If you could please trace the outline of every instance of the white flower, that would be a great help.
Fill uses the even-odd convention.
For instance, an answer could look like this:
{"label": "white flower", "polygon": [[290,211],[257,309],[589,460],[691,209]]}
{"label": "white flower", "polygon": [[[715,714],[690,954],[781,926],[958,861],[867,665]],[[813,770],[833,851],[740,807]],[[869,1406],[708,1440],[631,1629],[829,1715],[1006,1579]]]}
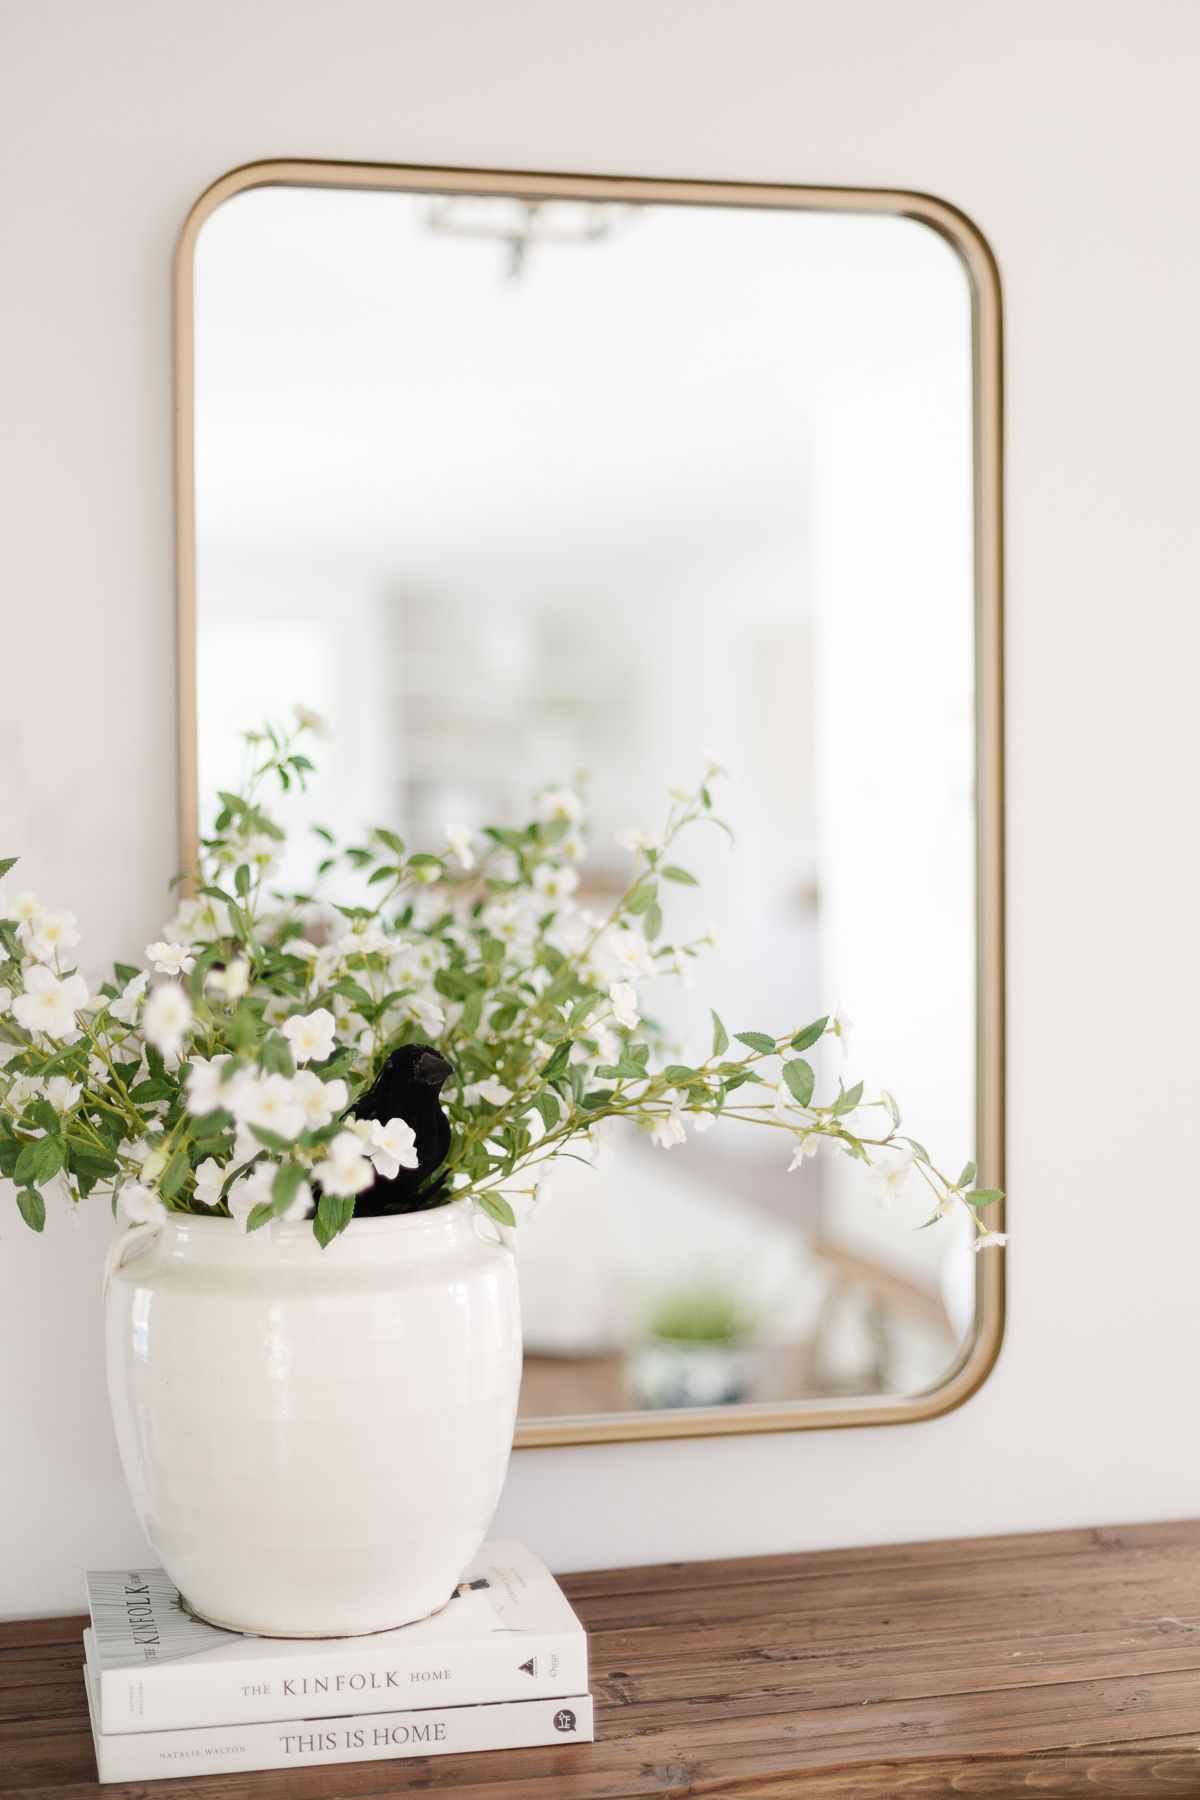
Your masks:
{"label": "white flower", "polygon": [[19,1024],[30,1033],[62,1038],[74,1032],[76,1012],[88,1001],[88,990],[84,980],[78,974],[59,979],[46,965],[39,964],[28,970],[25,980],[25,992],[17,997],[13,1004],[13,1012]]}
{"label": "white flower", "polygon": [[710,948],[717,948],[719,940],[719,929],[718,924],[714,921],[710,921],[705,932],[704,940]]}
{"label": "white flower", "polygon": [[368,1144],[368,1154],[379,1176],[389,1180],[396,1177],[401,1167],[412,1169],[419,1165],[413,1129],[402,1118],[394,1117],[385,1123],[372,1121]]}
{"label": "white flower", "polygon": [[333,1015],[327,1008],[319,1008],[310,1013],[291,1017],[283,1022],[281,1029],[290,1046],[295,1062],[325,1061],[334,1053],[336,1023]]}
{"label": "white flower", "polygon": [[278,868],[279,842],[267,834],[261,833],[252,836],[237,850],[237,861],[248,864],[258,872],[260,880],[273,872]]}
{"label": "white flower", "polygon": [[[610,1140],[615,1123],[612,1118],[606,1118],[595,1123],[589,1127],[581,1151],[584,1160],[596,1168],[609,1159],[612,1155]],[[573,1140],[573,1147],[578,1144],[578,1140]]]}
{"label": "white flower", "polygon": [[706,1111],[690,1111],[688,1115],[688,1119],[694,1131],[701,1134],[711,1129],[716,1124],[716,1118],[714,1114]]}
{"label": "white flower", "polygon": [[6,907],[5,916],[17,923],[19,928],[25,928],[21,935],[25,936],[29,928],[36,924],[44,910],[41,903],[33,893],[27,891],[18,895],[16,901]]}
{"label": "white flower", "polygon": [[330,734],[330,727],[324,716],[302,704],[297,704],[294,709],[298,724],[302,730],[311,730],[317,737],[328,738]]}
{"label": "white flower", "polygon": [[820,1134],[814,1131],[804,1133],[795,1142],[792,1160],[788,1167],[788,1172],[792,1172],[801,1166],[805,1160],[816,1155],[820,1145]]}
{"label": "white flower", "polygon": [[147,946],[145,952],[156,972],[171,975],[188,974],[196,965],[191,945],[158,941]]}
{"label": "white flower", "polygon": [[43,911],[29,926],[27,940],[31,953],[39,960],[49,962],[60,952],[73,947],[80,942],[80,934],[75,928],[75,913],[68,911],[53,913]]}
{"label": "white flower", "polygon": [[137,1014],[144,1000],[149,981],[149,972],[142,972],[132,978],[124,987],[119,997],[112,1002],[109,1008],[110,1017],[131,1026],[135,1023]]}
{"label": "white flower", "polygon": [[639,827],[631,825],[622,828],[615,833],[614,841],[618,847],[631,852],[638,852],[652,850],[656,851],[661,847],[659,840],[643,832]]}
{"label": "white flower", "polygon": [[531,943],[536,933],[537,920],[535,911],[529,906],[527,897],[523,902],[510,898],[489,903],[482,915],[482,923],[491,934],[502,941],[513,945]]}
{"label": "white flower", "polygon": [[200,896],[181,902],[174,919],[165,927],[164,934],[173,941],[207,942],[230,936],[232,921],[227,903],[209,896]]}
{"label": "white flower", "polygon": [[200,1163],[195,1172],[194,1196],[198,1203],[212,1207],[218,1204],[227,1171],[215,1158],[209,1157]]}
{"label": "white flower", "polygon": [[222,998],[227,1005],[232,1005],[245,996],[249,987],[250,966],[245,957],[236,957],[223,968],[211,968],[207,977],[207,989]]}
{"label": "white flower", "polygon": [[40,1080],[24,1075],[18,1075],[13,1079],[5,1097],[6,1103],[13,1113],[18,1115],[35,1099],[42,1096],[42,1084]]}
{"label": "white flower", "polygon": [[703,754],[705,765],[705,778],[706,782],[719,775],[725,776],[728,772],[716,755],[711,749],[704,749]]}
{"label": "white flower", "polygon": [[539,798],[537,804],[538,816],[542,821],[575,823],[582,817],[583,803],[578,793],[570,789],[558,788],[545,791]]}
{"label": "white flower", "polygon": [[193,1023],[193,1009],[186,992],[176,983],[168,981],[155,988],[147,998],[142,1016],[142,1031],[147,1041],[165,1057],[175,1057],[182,1054],[185,1039]]}
{"label": "white flower", "polygon": [[236,1113],[239,1095],[244,1094],[250,1079],[245,1071],[236,1071],[231,1058],[206,1059],[197,1057],[191,1060],[186,1085],[186,1108],[191,1115],[197,1117],[205,1116],[219,1109],[225,1109]]}
{"label": "white flower", "polygon": [[461,824],[447,823],[444,829],[445,839],[448,852],[455,856],[464,871],[470,871],[476,865],[476,858],[471,841],[471,834],[469,828]]}
{"label": "white flower", "polygon": [[133,1182],[122,1186],[119,1197],[119,1208],[132,1224],[149,1224],[162,1222],[167,1217],[167,1208],[153,1189],[143,1183]]}
{"label": "white flower", "polygon": [[543,863],[538,865],[534,871],[533,884],[534,891],[547,899],[559,900],[568,898],[579,886],[579,875],[575,869]]}
{"label": "white flower", "polygon": [[68,1076],[56,1075],[49,1078],[46,1084],[46,1097],[58,1113],[65,1114],[72,1110],[79,1101],[82,1091],[81,1085],[72,1083]]}
{"label": "white flower", "polygon": [[341,952],[335,945],[327,944],[317,948],[312,964],[312,970],[309,985],[312,991],[318,992],[328,987],[337,977],[341,970],[342,958]]}
{"label": "white flower", "polygon": [[335,948],[342,957],[361,956],[391,952],[394,940],[376,924],[371,923],[361,930],[350,929],[343,933],[336,942]]}
{"label": "white flower", "polygon": [[676,1097],[668,1114],[657,1116],[651,1130],[651,1141],[656,1145],[665,1149],[686,1142],[686,1133],[683,1121],[683,1103],[681,1097]]}
{"label": "white flower", "polygon": [[905,1192],[912,1182],[915,1158],[911,1148],[893,1150],[885,1160],[881,1159],[872,1166],[870,1178],[876,1190],[877,1203],[882,1207],[887,1207],[895,1197]]}
{"label": "white flower", "polygon": [[303,1110],[305,1117],[305,1129],[320,1130],[332,1122],[333,1118],[345,1109],[348,1099],[348,1089],[345,1081],[338,1079],[325,1082],[313,1071],[302,1070],[293,1078],[293,1098]]}
{"label": "white flower", "polygon": [[404,1000],[403,1005],[407,1017],[415,1021],[428,1036],[438,1036],[445,1026],[445,1014],[443,1008],[429,998],[419,995],[411,995]]}
{"label": "white flower", "polygon": [[675,948],[672,952],[672,971],[685,990],[691,990],[695,984],[695,978],[692,966],[692,958],[679,948]]}
{"label": "white flower", "polygon": [[774,1088],[772,1107],[775,1118],[786,1118],[792,1109],[797,1106],[797,1102],[786,1082],[780,1081]]}
{"label": "white flower", "polygon": [[1005,1246],[1008,1241],[1008,1234],[995,1231],[988,1231],[976,1237],[972,1245],[972,1250],[977,1253],[987,1248]]}
{"label": "white flower", "polygon": [[621,977],[635,980],[652,976],[657,972],[655,963],[644,938],[634,930],[621,928],[605,940],[604,948]]}
{"label": "white flower", "polygon": [[0,1017],[7,1013],[11,1006],[13,998],[13,994],[11,988],[0,985]]}
{"label": "white flower", "polygon": [[251,1171],[234,1182],[227,1197],[227,1204],[231,1215],[244,1231],[248,1229],[249,1216],[257,1206],[269,1203],[272,1197],[272,1186],[279,1165],[267,1159],[255,1164]]}
{"label": "white flower", "polygon": [[502,1106],[512,1098],[512,1091],[494,1076],[488,1076],[482,1081],[465,1085],[463,1091],[463,1102],[467,1105],[474,1105],[481,1099],[496,1107]]}
{"label": "white flower", "polygon": [[838,1038],[844,1058],[849,1056],[850,1041],[853,1031],[853,1022],[842,1008],[835,1011],[826,1028],[826,1034]]}
{"label": "white flower", "polygon": [[284,1139],[293,1140],[306,1128],[305,1108],[296,1100],[292,1080],[282,1074],[268,1073],[249,1083],[243,1095],[239,1095],[238,1117],[240,1122],[249,1127],[267,1131]]}
{"label": "white flower", "polygon": [[324,1159],[314,1167],[313,1176],[325,1192],[341,1197],[352,1197],[372,1185],[375,1175],[363,1142],[354,1131],[347,1130],[338,1134],[327,1147]]}
{"label": "white flower", "polygon": [[613,1016],[618,1026],[624,1029],[635,1029],[639,1023],[639,1014],[637,1008],[637,995],[633,986],[626,982],[616,982],[609,987],[609,996],[613,1010]]}
{"label": "white flower", "polygon": [[558,854],[563,858],[569,861],[581,861],[585,854],[585,844],[583,838],[575,832],[562,839],[557,848]]}

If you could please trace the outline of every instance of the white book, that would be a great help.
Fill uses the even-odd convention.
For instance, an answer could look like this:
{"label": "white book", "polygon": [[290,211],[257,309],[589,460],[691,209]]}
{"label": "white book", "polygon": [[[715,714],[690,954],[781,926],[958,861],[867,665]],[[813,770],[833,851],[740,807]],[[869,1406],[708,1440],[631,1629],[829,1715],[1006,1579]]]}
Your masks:
{"label": "white book", "polygon": [[99,1782],[143,1781],[215,1772],[254,1771],[296,1766],[411,1757],[593,1741],[592,1696],[583,1695],[467,1706],[160,1731],[106,1734],[98,1728],[96,1693],[89,1668],[84,1672]]}
{"label": "white book", "polygon": [[161,1569],[88,1575],[92,1628],[84,1637],[104,1735],[426,1708],[455,1707],[580,1695],[588,1689],[586,1638],[581,1624],[549,1571],[517,1542],[486,1544],[443,1609],[423,1621],[360,1638],[276,1639],[250,1636],[210,1626],[187,1612],[176,1589]]}

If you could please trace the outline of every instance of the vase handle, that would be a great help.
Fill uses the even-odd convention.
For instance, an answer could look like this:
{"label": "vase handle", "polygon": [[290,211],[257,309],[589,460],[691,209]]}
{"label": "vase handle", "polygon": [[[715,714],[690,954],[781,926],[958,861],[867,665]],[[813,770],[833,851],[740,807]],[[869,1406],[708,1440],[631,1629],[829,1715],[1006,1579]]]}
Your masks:
{"label": "vase handle", "polygon": [[[482,1242],[498,1243],[505,1248],[515,1257],[517,1253],[517,1237],[514,1229],[482,1211],[480,1207],[476,1206],[472,1208],[472,1227]],[[493,1237],[489,1231],[479,1229],[484,1221],[497,1234]]]}
{"label": "vase handle", "polygon": [[116,1275],[129,1259],[130,1253],[141,1254],[160,1233],[161,1225],[153,1221],[134,1225],[114,1238],[110,1245],[104,1262],[102,1278],[102,1301],[107,1302],[112,1282]]}

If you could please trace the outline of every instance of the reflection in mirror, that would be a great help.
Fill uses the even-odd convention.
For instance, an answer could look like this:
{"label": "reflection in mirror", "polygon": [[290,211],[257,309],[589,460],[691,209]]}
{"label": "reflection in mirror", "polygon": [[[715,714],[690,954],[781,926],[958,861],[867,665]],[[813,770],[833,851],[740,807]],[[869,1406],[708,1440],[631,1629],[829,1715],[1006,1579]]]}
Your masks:
{"label": "reflection in mirror", "polygon": [[[446,822],[524,821],[533,791],[568,771],[587,771],[591,821],[578,901],[600,911],[625,883],[624,827],[655,830],[671,783],[694,784],[709,745],[725,769],[718,807],[737,833],[737,855],[715,830],[690,846],[701,889],[674,889],[667,931],[693,941],[719,925],[693,986],[657,982],[652,1007],[683,1054],[707,1051],[710,1003],[728,1020],[771,1031],[842,1005],[854,1023],[845,1059],[831,1046],[831,1073],[891,1082],[904,1099],[906,1126],[964,1162],[976,1139],[975,597],[971,297],[963,265],[947,241],[919,222],[880,214],[267,186],[236,194],[202,226],[194,259],[199,792],[232,785],[244,724],[303,700],[331,721],[318,779],[292,812],[351,836],[364,822],[392,824],[412,844],[440,850]],[[791,1172],[770,1134],[725,1123],[666,1151],[629,1132],[598,1170],[567,1162],[521,1234],[527,1364],[521,1414],[542,1419],[921,1392],[942,1380],[975,1330],[977,1260],[954,1219],[929,1232],[917,1186],[880,1217],[867,1172],[826,1149]],[[311,862],[283,871],[303,885]]]}

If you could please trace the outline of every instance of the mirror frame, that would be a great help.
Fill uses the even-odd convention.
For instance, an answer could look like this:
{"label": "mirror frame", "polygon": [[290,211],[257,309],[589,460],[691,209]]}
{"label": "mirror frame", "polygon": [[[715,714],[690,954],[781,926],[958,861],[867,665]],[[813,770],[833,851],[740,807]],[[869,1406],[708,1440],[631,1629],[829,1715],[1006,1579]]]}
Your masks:
{"label": "mirror frame", "polygon": [[[188,214],[180,235],[175,264],[176,487],[177,503],[179,867],[194,867],[198,849],[196,705],[196,535],[194,445],[194,256],[199,233],[217,207],[248,189],[275,185],[685,205],[878,214],[911,218],[939,234],[956,252],[968,281],[972,306],[976,716],[976,1132],[980,1179],[985,1186],[1004,1187],[1005,1108],[1002,372],[1001,290],[996,259],[981,232],[961,211],[937,197],[897,190],[586,176],[297,160],[266,160],[235,169],[207,188]],[[517,1422],[513,1444],[522,1448],[908,1423],[946,1414],[976,1392],[995,1364],[1004,1331],[1006,1272],[1003,1254],[977,1257],[975,1329],[940,1383],[912,1395],[813,1400]]]}

